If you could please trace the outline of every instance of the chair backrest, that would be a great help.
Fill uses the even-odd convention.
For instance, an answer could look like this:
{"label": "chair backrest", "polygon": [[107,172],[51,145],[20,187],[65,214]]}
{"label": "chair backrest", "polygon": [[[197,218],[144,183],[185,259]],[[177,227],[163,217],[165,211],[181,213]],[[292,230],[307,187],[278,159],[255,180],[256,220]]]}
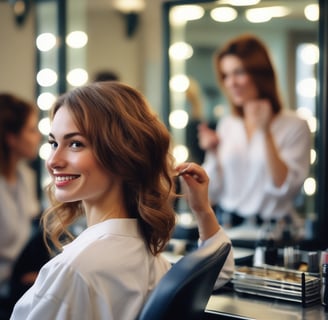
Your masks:
{"label": "chair backrest", "polygon": [[201,319],[213,289],[214,285],[219,273],[223,266],[231,248],[231,244],[225,243],[219,247],[215,244],[207,246],[201,247],[185,256],[172,266],[172,267],[163,277],[147,300],[139,315],[138,320],[164,320],[187,319],[185,320]]}

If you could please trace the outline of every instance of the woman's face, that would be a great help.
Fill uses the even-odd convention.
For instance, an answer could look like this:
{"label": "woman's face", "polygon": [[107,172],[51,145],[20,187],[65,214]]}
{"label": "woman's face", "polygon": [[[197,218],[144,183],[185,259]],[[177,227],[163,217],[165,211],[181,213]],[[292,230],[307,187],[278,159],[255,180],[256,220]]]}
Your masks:
{"label": "woman's face", "polygon": [[91,147],[90,142],[77,128],[67,107],[63,106],[56,112],[53,120],[49,137],[49,141],[52,151],[46,163],[47,168],[54,181],[55,187],[55,196],[58,201],[63,202],[70,202],[82,200],[88,202],[99,201],[110,192],[114,179],[100,165],[97,160]]}
{"label": "woman's face", "polygon": [[39,131],[37,126],[38,122],[38,117],[37,113],[33,112],[29,116],[24,126],[21,131],[17,134],[9,134],[8,139],[9,145],[12,153],[16,158],[21,159],[33,160],[37,157],[40,142],[41,138],[41,135]]}
{"label": "woman's face", "polygon": [[234,55],[226,55],[221,59],[220,64],[220,68],[223,75],[222,82],[227,95],[231,102],[235,105],[241,107],[247,102],[258,98],[258,91],[252,79],[249,74],[245,70],[241,59]]}

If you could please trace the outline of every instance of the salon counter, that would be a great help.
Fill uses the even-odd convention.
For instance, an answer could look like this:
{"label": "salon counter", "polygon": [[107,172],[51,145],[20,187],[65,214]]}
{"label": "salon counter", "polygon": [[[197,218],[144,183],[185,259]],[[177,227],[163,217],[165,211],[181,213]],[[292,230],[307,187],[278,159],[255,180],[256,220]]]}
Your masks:
{"label": "salon counter", "polygon": [[[243,319],[278,320],[328,320],[328,312],[325,312],[324,307],[319,303],[310,306],[302,307],[302,303],[290,302],[274,298],[268,298],[258,295],[242,293],[238,293],[233,290],[233,285],[229,284],[227,287],[222,288],[212,295],[207,305],[207,312],[209,316],[205,318],[206,320],[223,319]],[[243,265],[243,262],[251,262],[254,250],[239,248],[234,248],[234,252],[236,264]]]}
{"label": "salon counter", "polygon": [[308,306],[303,308],[301,304],[291,302],[287,302],[277,299],[262,298],[257,296],[237,293],[230,289],[224,289],[212,295],[207,305],[206,311],[208,315],[207,319],[252,319],[275,320],[328,320],[328,314],[320,303],[312,306]]}

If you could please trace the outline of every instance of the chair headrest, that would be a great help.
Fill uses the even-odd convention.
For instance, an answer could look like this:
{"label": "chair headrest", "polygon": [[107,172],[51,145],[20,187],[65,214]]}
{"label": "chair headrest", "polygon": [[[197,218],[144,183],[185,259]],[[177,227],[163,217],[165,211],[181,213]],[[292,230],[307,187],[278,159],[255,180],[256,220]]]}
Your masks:
{"label": "chair headrest", "polygon": [[215,282],[221,270],[230,251],[231,243],[224,243],[219,247],[215,243],[201,247],[180,259],[163,277],[149,297],[139,315],[139,320],[149,320],[153,319],[160,320],[168,319],[172,320],[177,319],[199,319],[205,309],[210,296],[212,293]]}

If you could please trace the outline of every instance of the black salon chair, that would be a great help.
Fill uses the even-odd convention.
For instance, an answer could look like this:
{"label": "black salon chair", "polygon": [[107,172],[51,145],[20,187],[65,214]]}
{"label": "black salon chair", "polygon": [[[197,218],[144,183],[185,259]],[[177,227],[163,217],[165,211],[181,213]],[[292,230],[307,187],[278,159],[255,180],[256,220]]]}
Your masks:
{"label": "black salon chair", "polygon": [[172,267],[161,280],[149,297],[141,311],[138,320],[198,320],[205,319],[205,315],[204,311],[212,293],[215,282],[219,273],[223,266],[231,248],[230,243],[225,243],[219,247],[214,244],[210,246],[201,247],[185,256],[172,266]]}

